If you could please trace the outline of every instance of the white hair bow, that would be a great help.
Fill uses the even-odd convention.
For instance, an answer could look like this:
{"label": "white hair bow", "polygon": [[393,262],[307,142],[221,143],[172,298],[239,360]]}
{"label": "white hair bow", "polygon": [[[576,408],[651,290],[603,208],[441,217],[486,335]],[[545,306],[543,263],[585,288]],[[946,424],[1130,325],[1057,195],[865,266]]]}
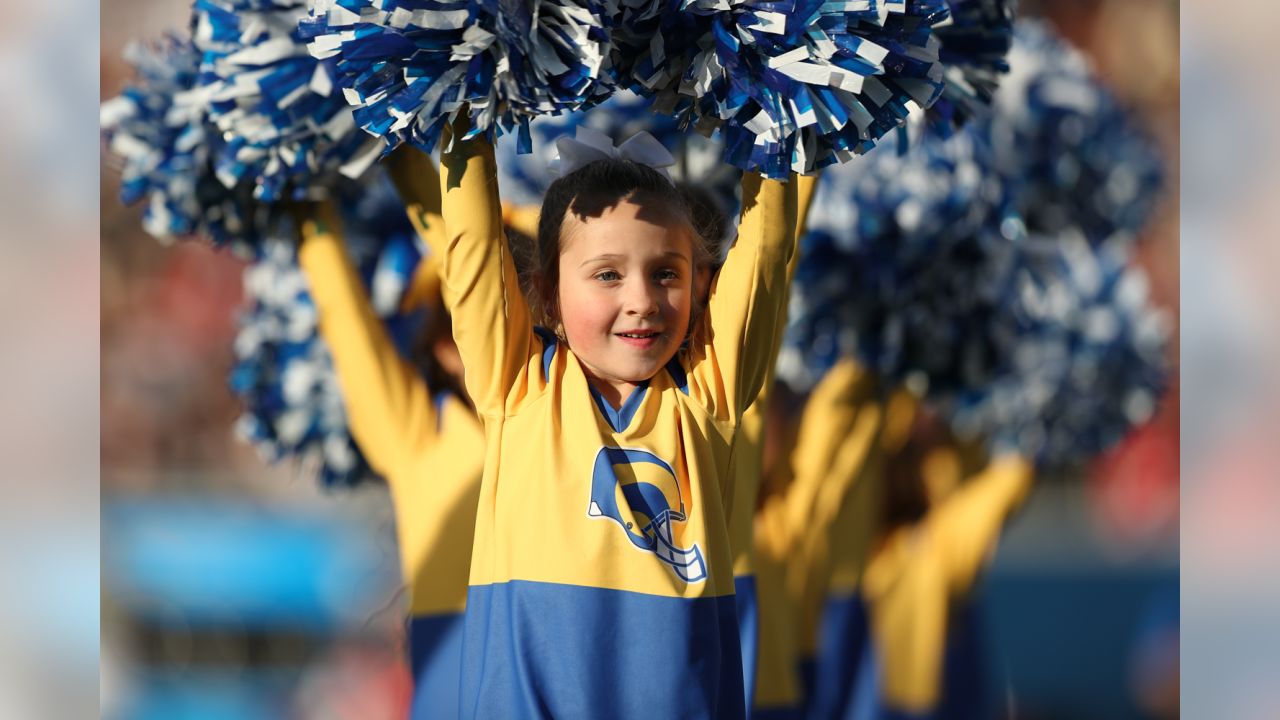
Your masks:
{"label": "white hair bow", "polygon": [[675,159],[659,141],[646,131],[641,131],[616,147],[608,136],[591,128],[580,126],[576,130],[576,138],[561,137],[556,140],[558,155],[550,164],[550,169],[561,178],[596,160],[612,158],[627,160],[651,167],[671,181],[667,168],[675,164]]}

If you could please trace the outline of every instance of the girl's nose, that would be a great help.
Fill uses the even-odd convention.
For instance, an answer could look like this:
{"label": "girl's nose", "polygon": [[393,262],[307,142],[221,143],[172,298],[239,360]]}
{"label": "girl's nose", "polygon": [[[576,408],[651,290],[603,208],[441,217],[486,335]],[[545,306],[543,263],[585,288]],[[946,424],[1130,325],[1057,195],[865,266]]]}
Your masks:
{"label": "girl's nose", "polygon": [[629,316],[647,317],[657,313],[658,309],[657,295],[647,282],[634,282],[628,289],[626,297],[626,311]]}

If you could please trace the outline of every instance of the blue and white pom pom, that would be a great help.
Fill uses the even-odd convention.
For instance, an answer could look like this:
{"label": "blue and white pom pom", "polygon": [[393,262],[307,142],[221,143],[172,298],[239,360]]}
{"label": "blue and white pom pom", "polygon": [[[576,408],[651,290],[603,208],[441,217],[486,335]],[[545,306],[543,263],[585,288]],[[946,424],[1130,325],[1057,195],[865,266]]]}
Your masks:
{"label": "blue and white pom pom", "polygon": [[929,125],[932,131],[947,136],[974,116],[987,112],[1003,74],[1009,71],[1008,55],[1012,44],[1016,0],[948,0],[950,16],[933,30],[940,43],[939,55],[944,67],[945,86],[942,96],[928,111]]}
{"label": "blue and white pom pom", "polygon": [[1005,190],[991,163],[989,150],[979,135],[964,129],[947,139],[923,132],[921,123],[914,123],[912,133],[919,136],[904,154],[890,146],[876,148],[863,161],[826,170],[811,210],[792,289],[788,326],[778,364],[778,377],[800,391],[808,389],[840,358],[852,354],[890,383],[923,383],[931,395],[984,383],[998,367],[1003,327],[990,322],[1013,283],[1012,260],[1022,229],[1018,219],[1004,216]]}
{"label": "blue and white pom pom", "polygon": [[1158,148],[1091,70],[1086,58],[1040,22],[1019,21],[1010,58],[1011,68],[995,97],[995,112],[985,121],[1002,172],[1016,192],[1014,210],[1024,218],[1031,233],[1054,235],[1076,228],[1094,243],[1131,240],[1144,226],[1160,196],[1164,171]]}
{"label": "blue and white pom pom", "polygon": [[[318,478],[326,488],[347,487],[378,478],[350,435],[343,398],[329,349],[319,333],[317,312],[292,239],[276,238],[263,243],[261,256],[245,271],[244,286],[249,305],[240,318],[240,327],[235,343],[236,364],[230,377],[231,390],[242,399],[245,409],[236,426],[238,434],[253,444],[270,463],[288,458],[317,468]],[[400,209],[398,231],[387,234],[387,202],[363,199],[344,208],[350,234],[347,245],[370,293],[373,308],[404,356],[412,357],[412,344],[424,323],[424,311],[401,312],[401,305],[423,251]]]}
{"label": "blue and white pom pom", "polygon": [[144,230],[166,243],[176,238],[203,235],[215,243],[248,253],[270,211],[255,204],[245,186],[227,188],[216,177],[212,160],[222,142],[219,133],[209,121],[207,100],[196,88],[200,54],[189,39],[170,34],[154,44],[131,44],[125,56],[135,69],[137,79],[118,96],[101,104],[101,131],[110,151],[122,161],[121,201],[128,205],[145,201]]}
{"label": "blue and white pom pom", "polygon": [[308,15],[306,0],[198,0],[195,4],[195,44],[203,51],[200,84],[209,97],[211,117],[227,141],[216,158],[218,175],[228,187],[247,180],[253,185],[255,197],[264,201],[322,199],[339,177],[358,179],[379,156],[380,144],[357,128],[350,108],[334,83],[332,63],[323,63],[310,56],[297,24]]}
{"label": "blue and white pom pom", "polygon": [[805,173],[848,159],[871,148],[881,137],[901,124],[913,107],[929,107],[943,91],[942,68],[932,27],[947,15],[944,0],[916,0],[833,3],[811,0],[689,0],[679,7],[673,0],[652,0],[624,9],[624,20],[616,34],[622,58],[617,65],[638,92],[655,95],[655,109],[670,113],[705,136],[717,131],[724,143],[727,163],[777,179],[793,171]]}
{"label": "blue and white pom pom", "polygon": [[406,141],[430,153],[435,146],[445,125],[464,105],[468,108],[473,134],[519,130],[524,151],[529,147],[527,124],[532,118],[587,107],[605,99],[616,88],[609,70],[612,24],[616,10],[609,0],[523,0],[499,3],[494,0],[442,0],[426,3],[410,0],[317,0],[303,30],[310,39],[310,50],[316,58],[332,61],[358,126],[383,139],[389,150]]}
{"label": "blue and white pom pom", "polygon": [[1025,240],[1014,295],[1010,297],[1009,313],[1017,316],[1017,331],[1005,352],[1006,366],[997,378],[986,385],[948,399],[942,404],[960,437],[987,437],[996,449],[1013,449],[1043,465],[1056,467],[1086,461],[1121,440],[1130,429],[1150,419],[1166,386],[1165,352],[1169,329],[1168,316],[1150,306],[1145,273],[1129,265],[1123,246],[1093,246],[1077,233],[1054,237],[1035,236]]}

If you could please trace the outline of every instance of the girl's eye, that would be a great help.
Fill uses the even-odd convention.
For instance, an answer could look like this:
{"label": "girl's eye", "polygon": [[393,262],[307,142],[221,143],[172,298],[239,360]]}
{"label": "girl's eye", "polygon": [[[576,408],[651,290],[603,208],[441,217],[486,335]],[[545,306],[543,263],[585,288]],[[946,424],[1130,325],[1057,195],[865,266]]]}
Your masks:
{"label": "girl's eye", "polygon": [[673,281],[679,279],[679,274],[674,270],[668,269],[664,269],[656,272],[654,275],[654,279],[662,282],[669,281]]}
{"label": "girl's eye", "polygon": [[616,271],[608,270],[599,272],[595,275],[595,279],[605,282],[613,282],[619,280],[621,276]]}

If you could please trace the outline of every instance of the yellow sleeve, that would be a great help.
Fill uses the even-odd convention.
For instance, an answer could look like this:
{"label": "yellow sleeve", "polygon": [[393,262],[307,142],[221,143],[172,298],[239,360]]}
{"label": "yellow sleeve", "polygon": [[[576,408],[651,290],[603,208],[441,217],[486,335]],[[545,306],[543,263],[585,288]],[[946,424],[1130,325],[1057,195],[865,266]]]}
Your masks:
{"label": "yellow sleeve", "polygon": [[778,541],[785,521],[781,516],[781,497],[773,497],[764,503],[755,518],[753,537],[756,559],[757,603],[759,619],[758,644],[754,708],[761,709],[798,707],[802,700],[801,682],[798,673],[800,654],[797,642],[796,611],[786,592],[784,578],[788,561],[785,548]]}
{"label": "yellow sleeve", "polygon": [[994,548],[1006,519],[1022,501],[1030,490],[1034,474],[1033,466],[1022,457],[1006,456],[992,460],[987,469],[958,488],[926,520],[939,540],[939,546],[943,549],[948,583],[953,594],[965,593],[972,585],[979,571]]}
{"label": "yellow sleeve", "polygon": [[942,685],[950,600],[939,562],[939,539],[920,534],[915,528],[903,527],[890,534],[869,562],[860,591],[867,605],[874,644],[879,660],[882,703],[887,709],[914,716],[928,717],[937,707]]}
{"label": "yellow sleeve", "polygon": [[441,303],[439,294],[440,282],[440,263],[438,257],[431,255],[424,257],[415,270],[413,276],[401,302],[400,311],[404,313],[409,313],[419,308],[426,307],[432,310],[443,309],[437,306]]}
{"label": "yellow sleeve", "polygon": [[[800,254],[798,244],[787,264],[783,304],[780,314],[781,321],[776,324],[764,382],[754,402],[748,411],[764,414],[767,404],[768,395],[774,381],[777,360],[785,333],[790,290]],[[816,174],[796,177],[794,181],[797,185],[797,211],[795,240],[797,244],[807,230],[807,217],[817,184],[820,175]]]}
{"label": "yellow sleeve", "polygon": [[407,310],[429,302],[439,286],[439,255],[443,252],[444,230],[439,175],[434,163],[428,155],[406,144],[394,150],[385,163],[390,177],[405,208],[406,213],[417,234],[430,251],[429,259],[420,264],[412,280],[402,304],[402,309]]}
{"label": "yellow sleeve", "polygon": [[330,348],[346,408],[350,431],[372,467],[385,477],[393,477],[395,468],[403,467],[415,451],[436,437],[436,410],[426,384],[417,371],[399,354],[380,319],[374,313],[366,291],[347,253],[340,232],[340,221],[336,209],[329,203],[314,206],[300,224],[303,239],[299,252],[299,262],[307,277],[318,312],[320,333]]}
{"label": "yellow sleeve", "polygon": [[[807,219],[820,177],[820,171],[810,175],[802,175],[795,178],[797,185],[797,210],[795,240],[797,244],[807,231]],[[787,276],[788,288],[794,276],[799,256],[798,245],[787,265]]]}
{"label": "yellow sleeve", "polygon": [[535,350],[531,316],[520,286],[504,233],[493,144],[482,135],[466,141],[452,128],[446,128],[441,147],[453,147],[442,153],[440,187],[443,202],[444,234],[442,257],[442,291],[446,307],[451,309],[454,338],[463,362],[466,388],[480,416],[492,417],[504,415],[515,384]]}
{"label": "yellow sleeve", "polygon": [[702,338],[704,361],[695,364],[692,374],[705,388],[706,397],[714,403],[716,415],[738,421],[741,415],[756,399],[774,360],[770,352],[780,325],[784,320],[788,266],[794,253],[796,222],[797,183],[763,178],[756,173],[745,173],[742,180],[742,212],[736,241],[713,282],[708,308],[708,333],[697,335]]}

